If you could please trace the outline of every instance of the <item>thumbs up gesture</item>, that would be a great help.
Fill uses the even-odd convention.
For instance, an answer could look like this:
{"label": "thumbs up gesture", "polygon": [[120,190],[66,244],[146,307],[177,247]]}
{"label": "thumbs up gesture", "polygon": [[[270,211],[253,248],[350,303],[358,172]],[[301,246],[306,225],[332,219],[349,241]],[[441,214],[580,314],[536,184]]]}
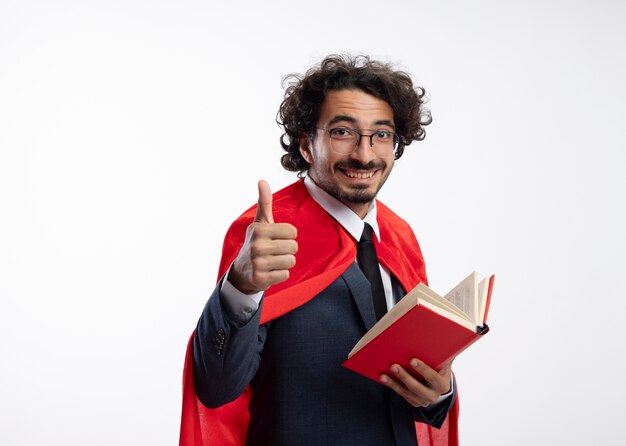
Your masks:
{"label": "thumbs up gesture", "polygon": [[252,294],[268,289],[271,285],[285,281],[289,278],[289,271],[296,263],[295,254],[298,250],[296,239],[297,231],[293,225],[286,223],[274,223],[272,209],[272,196],[269,184],[262,179],[258,184],[258,204],[255,218],[253,222],[247,229],[244,243],[230,270],[228,281],[240,291],[246,294]]}

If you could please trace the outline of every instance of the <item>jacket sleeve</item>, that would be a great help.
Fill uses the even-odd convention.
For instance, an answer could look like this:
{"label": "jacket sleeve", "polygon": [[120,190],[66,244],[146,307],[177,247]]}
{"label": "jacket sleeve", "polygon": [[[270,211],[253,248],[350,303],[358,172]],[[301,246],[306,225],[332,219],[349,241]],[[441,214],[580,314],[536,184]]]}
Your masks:
{"label": "jacket sleeve", "polygon": [[240,396],[253,378],[259,366],[260,356],[267,333],[267,325],[259,326],[261,306],[247,322],[243,323],[232,316],[223,301],[223,297],[220,292],[222,285],[222,278],[211,295],[200,317],[194,336],[193,345],[194,355],[194,382],[196,395],[206,407],[215,408],[230,402]]}
{"label": "jacket sleeve", "polygon": [[432,426],[439,429],[443,424],[456,399],[456,382],[453,377],[452,394],[443,400],[423,408],[416,408],[414,415],[415,420]]}

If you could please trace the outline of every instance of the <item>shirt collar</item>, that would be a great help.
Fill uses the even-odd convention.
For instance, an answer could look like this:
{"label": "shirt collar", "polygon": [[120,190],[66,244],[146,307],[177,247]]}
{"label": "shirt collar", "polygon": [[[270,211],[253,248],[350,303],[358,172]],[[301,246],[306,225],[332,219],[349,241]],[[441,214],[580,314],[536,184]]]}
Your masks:
{"label": "shirt collar", "polygon": [[371,225],[376,236],[380,242],[379,228],[377,222],[377,213],[376,200],[372,200],[366,216],[362,219],[348,207],[319,187],[311,178],[308,173],[303,181],[311,197],[328,213],[356,240],[360,240],[364,227],[364,222]]}

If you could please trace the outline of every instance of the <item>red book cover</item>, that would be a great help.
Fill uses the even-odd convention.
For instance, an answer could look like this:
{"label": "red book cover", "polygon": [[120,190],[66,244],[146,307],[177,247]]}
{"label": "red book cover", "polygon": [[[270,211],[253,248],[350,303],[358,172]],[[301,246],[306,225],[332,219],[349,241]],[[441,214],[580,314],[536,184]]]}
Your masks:
{"label": "red book cover", "polygon": [[483,320],[483,324],[486,324],[487,319],[490,306],[491,298],[495,277],[495,275],[492,275],[489,280],[488,291],[487,296],[486,307],[484,316]]}

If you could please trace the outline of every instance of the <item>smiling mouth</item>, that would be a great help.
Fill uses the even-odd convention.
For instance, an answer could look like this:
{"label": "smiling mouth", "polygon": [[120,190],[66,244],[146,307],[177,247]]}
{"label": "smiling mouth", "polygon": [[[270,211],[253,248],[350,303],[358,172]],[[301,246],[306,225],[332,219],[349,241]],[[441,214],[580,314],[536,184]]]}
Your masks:
{"label": "smiling mouth", "polygon": [[372,177],[378,170],[364,171],[360,170],[340,169],[339,170],[345,175],[350,178],[363,179],[368,179]]}

